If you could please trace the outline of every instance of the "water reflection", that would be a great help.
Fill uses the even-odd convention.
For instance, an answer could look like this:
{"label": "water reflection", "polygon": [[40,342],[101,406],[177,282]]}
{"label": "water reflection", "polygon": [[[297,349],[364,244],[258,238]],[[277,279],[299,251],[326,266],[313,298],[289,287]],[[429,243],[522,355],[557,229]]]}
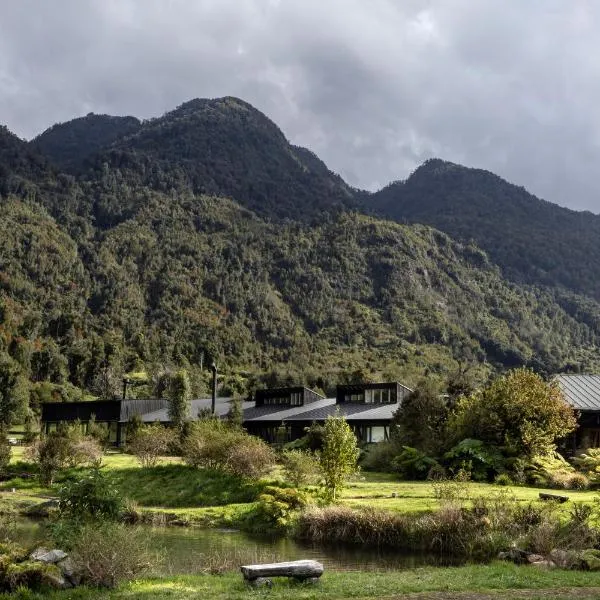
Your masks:
{"label": "water reflection", "polygon": [[[318,546],[295,541],[287,538],[268,539],[252,537],[240,531],[190,528],[147,528],[150,543],[163,558],[153,575],[161,576],[181,574],[192,574],[212,569],[219,570],[225,565],[234,569],[243,564],[305,559],[314,559],[323,563],[327,570],[359,571],[379,571],[408,569],[423,566],[445,566],[461,564],[454,559],[436,555],[399,553],[392,549],[342,545]],[[24,546],[31,546],[44,537],[44,528],[42,523],[20,519],[15,525],[18,533],[16,537]]]}

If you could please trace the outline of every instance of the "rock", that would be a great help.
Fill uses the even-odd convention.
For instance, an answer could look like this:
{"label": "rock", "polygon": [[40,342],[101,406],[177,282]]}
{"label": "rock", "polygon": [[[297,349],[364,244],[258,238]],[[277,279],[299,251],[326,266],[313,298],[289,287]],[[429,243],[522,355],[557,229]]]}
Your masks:
{"label": "rock", "polygon": [[261,577],[257,578],[249,581],[249,584],[253,587],[259,588],[261,587],[265,587],[272,588],[273,584],[271,580],[267,578]]}
{"label": "rock", "polygon": [[80,585],[82,580],[82,576],[75,564],[69,556],[63,560],[56,564],[61,571],[64,577],[74,586]]}
{"label": "rock", "polygon": [[69,556],[65,552],[59,549],[48,550],[44,548],[38,548],[30,556],[31,560],[52,564],[55,564],[67,558]]}
{"label": "rock", "polygon": [[541,555],[537,554],[529,554],[525,557],[530,564],[542,562],[545,560],[545,557]]}
{"label": "rock", "polygon": [[516,547],[511,547],[507,552],[501,552],[498,556],[501,560],[505,560],[513,562],[516,564],[524,564],[528,562],[529,553]]}
{"label": "rock", "polygon": [[552,561],[550,560],[544,559],[542,560],[530,562],[531,566],[538,567],[536,568],[549,569],[556,568],[556,564]]}
{"label": "rock", "polygon": [[559,549],[553,549],[549,555],[549,559],[553,562],[558,566],[562,568],[565,568],[569,566],[571,562],[571,557],[567,551]]}
{"label": "rock", "polygon": [[47,573],[45,577],[45,584],[56,589],[69,589],[73,587],[72,583],[66,579],[62,573]]}

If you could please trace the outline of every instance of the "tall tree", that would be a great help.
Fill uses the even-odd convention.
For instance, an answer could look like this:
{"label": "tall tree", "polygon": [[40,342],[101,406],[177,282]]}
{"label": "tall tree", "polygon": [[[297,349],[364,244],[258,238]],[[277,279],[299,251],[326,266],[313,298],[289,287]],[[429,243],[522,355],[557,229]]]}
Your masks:
{"label": "tall tree", "polygon": [[183,426],[190,413],[190,409],[191,389],[189,377],[186,370],[182,369],[174,373],[171,379],[169,389],[169,398],[168,415],[171,422],[180,429],[183,429]]}
{"label": "tall tree", "polygon": [[323,446],[319,459],[320,469],[324,482],[325,494],[328,500],[335,501],[338,493],[343,487],[348,477],[356,472],[359,453],[356,437],[345,419],[337,414],[327,418],[324,425]]}
{"label": "tall tree", "polygon": [[27,380],[21,373],[19,365],[5,353],[0,356],[0,424],[8,427],[13,424],[23,421],[27,414],[29,398],[29,385]]}
{"label": "tall tree", "polygon": [[429,380],[424,380],[418,384],[414,391],[404,399],[395,413],[393,419],[392,438],[401,445],[413,447],[427,454],[434,455],[440,450],[443,444],[445,435],[444,431],[448,415],[447,399],[441,395],[439,387]]}
{"label": "tall tree", "polygon": [[487,387],[459,400],[456,408],[449,421],[449,431],[455,443],[468,438],[481,440],[487,444],[501,447],[507,454],[517,456],[532,456],[546,453],[554,449],[556,441],[563,438],[575,429],[577,423],[573,408],[566,403],[559,388],[556,383],[546,383],[540,376],[529,369],[519,367],[495,379]]}

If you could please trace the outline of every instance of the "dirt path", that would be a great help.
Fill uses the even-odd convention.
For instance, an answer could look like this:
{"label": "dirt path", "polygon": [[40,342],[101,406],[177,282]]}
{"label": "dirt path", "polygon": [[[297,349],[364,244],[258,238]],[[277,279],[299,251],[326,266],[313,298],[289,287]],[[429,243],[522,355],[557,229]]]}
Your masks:
{"label": "dirt path", "polygon": [[381,597],[377,600],[506,600],[600,600],[600,588],[596,587],[588,588],[564,588],[542,589],[525,589],[503,590],[484,592],[423,592]]}

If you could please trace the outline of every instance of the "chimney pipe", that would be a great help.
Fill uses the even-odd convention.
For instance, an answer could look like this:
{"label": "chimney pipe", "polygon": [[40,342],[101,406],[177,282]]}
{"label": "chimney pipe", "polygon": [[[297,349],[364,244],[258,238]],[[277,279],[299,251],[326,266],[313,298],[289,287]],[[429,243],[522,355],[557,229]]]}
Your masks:
{"label": "chimney pipe", "polygon": [[214,360],[211,365],[211,369],[213,374],[212,389],[212,394],[211,411],[214,416],[216,413],[216,407],[217,385],[217,366]]}

